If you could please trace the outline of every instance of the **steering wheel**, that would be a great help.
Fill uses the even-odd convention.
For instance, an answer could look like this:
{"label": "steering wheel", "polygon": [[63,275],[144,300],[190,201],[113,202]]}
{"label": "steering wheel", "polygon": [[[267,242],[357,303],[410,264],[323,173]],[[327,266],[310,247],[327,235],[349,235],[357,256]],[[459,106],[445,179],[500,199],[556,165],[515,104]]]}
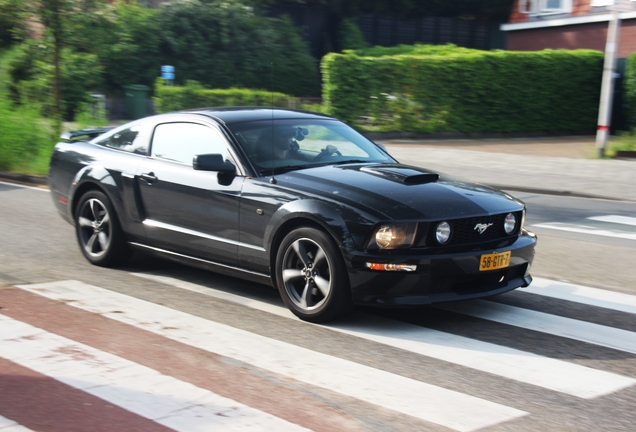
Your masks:
{"label": "steering wheel", "polygon": [[342,156],[342,153],[334,146],[330,145],[325,148],[316,156],[314,160],[318,160],[322,159],[326,157],[333,157],[334,155],[341,156]]}

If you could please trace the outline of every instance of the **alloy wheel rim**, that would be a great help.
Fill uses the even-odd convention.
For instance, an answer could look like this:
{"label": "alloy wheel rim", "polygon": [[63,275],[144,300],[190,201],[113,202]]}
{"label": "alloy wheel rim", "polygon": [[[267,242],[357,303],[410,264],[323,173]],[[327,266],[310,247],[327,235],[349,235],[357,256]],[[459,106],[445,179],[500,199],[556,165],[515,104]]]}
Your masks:
{"label": "alloy wheel rim", "polygon": [[92,198],[86,201],[82,206],[80,210],[78,220],[80,235],[82,246],[86,253],[95,258],[99,258],[107,252],[111,240],[112,228],[110,220],[110,216],[104,204],[97,199]]}
{"label": "alloy wheel rim", "polygon": [[306,238],[296,239],[287,249],[283,259],[282,280],[289,299],[299,308],[306,311],[311,311],[323,305],[328,298],[332,288],[332,273],[329,258],[321,246],[313,240]]}

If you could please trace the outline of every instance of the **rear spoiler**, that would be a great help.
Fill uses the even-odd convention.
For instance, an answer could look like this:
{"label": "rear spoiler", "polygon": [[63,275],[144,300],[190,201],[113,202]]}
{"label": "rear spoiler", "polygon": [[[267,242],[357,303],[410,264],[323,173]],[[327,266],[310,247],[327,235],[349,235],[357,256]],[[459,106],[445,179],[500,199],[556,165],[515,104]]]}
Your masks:
{"label": "rear spoiler", "polygon": [[104,133],[113,129],[113,127],[109,127],[107,128],[103,128],[85,129],[73,131],[65,132],[61,135],[61,139],[65,141],[71,141],[79,137],[87,137],[88,139],[92,139]]}

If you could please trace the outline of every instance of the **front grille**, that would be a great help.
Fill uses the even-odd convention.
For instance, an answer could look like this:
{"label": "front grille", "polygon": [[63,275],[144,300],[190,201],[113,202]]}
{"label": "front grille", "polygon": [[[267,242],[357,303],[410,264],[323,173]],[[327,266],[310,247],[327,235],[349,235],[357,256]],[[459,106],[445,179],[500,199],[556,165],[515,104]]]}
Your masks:
{"label": "front grille", "polygon": [[[446,221],[451,225],[451,240],[442,246],[451,246],[482,243],[510,238],[519,233],[522,212],[516,212],[517,222],[517,226],[515,230],[512,234],[506,234],[504,227],[504,223],[507,213],[489,216],[466,218]],[[435,234],[437,223],[430,223],[426,243],[427,247],[437,247],[441,246],[437,241]],[[480,224],[490,225],[481,234],[476,227]]]}

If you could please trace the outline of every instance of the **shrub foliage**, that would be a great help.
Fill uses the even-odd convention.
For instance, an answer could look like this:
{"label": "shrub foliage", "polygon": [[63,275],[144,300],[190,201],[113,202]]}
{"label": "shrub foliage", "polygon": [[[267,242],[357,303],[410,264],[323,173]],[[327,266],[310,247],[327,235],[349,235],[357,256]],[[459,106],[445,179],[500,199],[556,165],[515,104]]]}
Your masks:
{"label": "shrub foliage", "polygon": [[209,107],[232,106],[269,106],[284,107],[292,107],[296,105],[296,99],[285,94],[260,90],[254,90],[233,88],[227,89],[207,89],[203,87],[196,81],[188,81],[185,86],[165,86],[162,79],[158,79],[155,89],[155,108],[158,113],[162,113],[186,109]]}
{"label": "shrub foliage", "polygon": [[624,105],[628,123],[631,128],[636,128],[636,52],[630,55],[627,59],[626,64],[624,80]]}
{"label": "shrub foliage", "polygon": [[323,97],[332,114],[369,130],[384,130],[484,132],[576,131],[593,130],[596,124],[603,58],[603,53],[589,50],[546,50],[538,52],[482,51],[453,47],[416,47],[372,48],[358,52],[348,51],[342,54],[331,53],[324,57],[321,65],[323,73]]}

